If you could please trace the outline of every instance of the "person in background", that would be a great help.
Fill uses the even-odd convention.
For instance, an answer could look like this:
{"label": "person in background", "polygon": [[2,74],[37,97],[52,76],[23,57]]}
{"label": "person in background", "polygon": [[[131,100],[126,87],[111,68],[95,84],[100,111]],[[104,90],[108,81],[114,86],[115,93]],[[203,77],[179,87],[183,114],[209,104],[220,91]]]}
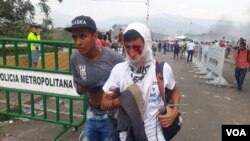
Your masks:
{"label": "person in background", "polygon": [[187,47],[187,43],[185,39],[184,39],[182,44],[181,51],[181,57],[179,58],[184,59],[185,59],[185,55]]}
{"label": "person in background", "polygon": [[152,46],[153,56],[156,56],[157,46],[157,42],[155,40],[152,42]]}
{"label": "person in background", "polygon": [[105,47],[111,48],[112,44],[108,39],[108,35],[106,34],[104,34],[103,37],[103,42],[102,43],[104,46]]}
{"label": "person in background", "polygon": [[76,48],[76,51],[72,53],[71,58],[73,78],[75,87],[78,94],[81,95],[85,93],[89,95],[89,105],[87,113],[87,118],[84,127],[83,131],[82,141],[116,141],[117,134],[114,129],[110,116],[114,114],[116,110],[105,110],[101,109],[101,101],[103,92],[102,88],[104,84],[108,78],[114,65],[124,61],[124,58],[116,52],[108,48],[96,46],[96,40],[98,37],[97,29],[95,21],[91,17],[82,15],[73,19],[70,27],[64,29],[72,34],[72,38]]}
{"label": "person in background", "polygon": [[187,44],[187,50],[188,54],[187,59],[187,63],[192,62],[193,55],[194,51],[195,45],[192,40]]}
{"label": "person in background", "polygon": [[242,90],[242,87],[244,80],[245,77],[247,72],[247,69],[250,69],[250,54],[248,49],[247,51],[246,45],[247,44],[243,41],[239,43],[239,49],[238,49],[234,52],[235,64],[235,76],[237,84],[237,86],[238,90]]}
{"label": "person in background", "polygon": [[102,33],[100,32],[98,32],[98,38],[96,40],[96,44],[98,47],[102,47],[103,46],[101,40],[103,37],[102,38]]}
{"label": "person in background", "polygon": [[112,30],[110,28],[110,30],[106,32],[107,38],[107,40],[111,43],[112,43],[112,39],[111,34]]}
{"label": "person in background", "polygon": [[228,58],[232,47],[233,47],[231,41],[227,41],[226,44],[225,58]]}
{"label": "person in background", "polygon": [[123,46],[123,35],[122,28],[118,29],[120,30],[117,36],[118,36],[118,41],[120,48],[121,50],[122,48],[122,55],[125,57],[126,56],[124,47]]}
{"label": "person in background", "polygon": [[180,47],[178,41],[174,41],[174,45],[173,43],[174,49],[174,60],[176,57],[178,61],[178,56],[180,49]]}
{"label": "person in background", "polygon": [[167,49],[167,41],[163,41],[163,54],[166,55]]}
{"label": "person in background", "polygon": [[162,40],[159,40],[158,45],[158,52],[162,53],[162,48],[163,44]]}
{"label": "person in background", "polygon": [[[37,67],[37,66],[39,62],[39,55],[40,57],[39,48],[39,44],[35,43],[31,43],[30,45],[31,49],[30,47],[31,50],[32,62],[33,67]],[[41,36],[37,36],[38,34],[38,30],[39,26],[36,24],[31,24],[30,29],[30,31],[27,37],[28,40],[39,40],[37,39]]]}
{"label": "person in background", "polygon": [[226,44],[225,37],[223,37],[219,42],[219,46],[221,47],[225,47],[226,46],[225,42]]}

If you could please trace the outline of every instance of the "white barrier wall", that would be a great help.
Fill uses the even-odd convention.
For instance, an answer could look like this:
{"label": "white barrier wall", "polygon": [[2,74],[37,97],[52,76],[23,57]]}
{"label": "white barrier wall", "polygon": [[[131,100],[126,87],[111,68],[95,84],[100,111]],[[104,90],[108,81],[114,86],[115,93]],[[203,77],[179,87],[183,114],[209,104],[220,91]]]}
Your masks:
{"label": "white barrier wall", "polygon": [[224,64],[224,60],[225,48],[212,46],[208,48],[208,52],[207,65],[206,63],[207,68],[211,70],[212,71],[212,75],[214,79],[215,78],[219,76],[222,76],[222,73]]}
{"label": "white barrier wall", "polygon": [[212,79],[211,81],[207,81],[208,84],[219,85],[224,85],[229,86],[228,82],[224,79],[222,75],[224,63],[225,48],[220,47],[216,46],[203,46],[198,48],[198,55],[197,59],[196,64],[198,67],[198,71],[194,73],[199,74],[206,74],[204,75],[199,78]]}

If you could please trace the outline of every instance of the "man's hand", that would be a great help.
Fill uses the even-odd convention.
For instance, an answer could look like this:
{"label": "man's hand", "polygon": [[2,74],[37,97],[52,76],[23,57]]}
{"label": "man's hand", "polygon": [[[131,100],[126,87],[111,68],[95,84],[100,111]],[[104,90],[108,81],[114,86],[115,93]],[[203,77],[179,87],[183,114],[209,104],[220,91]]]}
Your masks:
{"label": "man's hand", "polygon": [[109,90],[111,92],[108,92],[106,98],[109,99],[113,100],[114,99],[118,98],[120,94],[120,92],[119,88],[114,87],[110,87]]}
{"label": "man's hand", "polygon": [[177,109],[173,109],[168,106],[166,107],[167,113],[168,114],[162,115],[158,115],[158,120],[159,118],[160,123],[162,126],[163,127],[167,127],[171,125],[176,117],[177,117],[178,113],[178,109],[176,108]]}

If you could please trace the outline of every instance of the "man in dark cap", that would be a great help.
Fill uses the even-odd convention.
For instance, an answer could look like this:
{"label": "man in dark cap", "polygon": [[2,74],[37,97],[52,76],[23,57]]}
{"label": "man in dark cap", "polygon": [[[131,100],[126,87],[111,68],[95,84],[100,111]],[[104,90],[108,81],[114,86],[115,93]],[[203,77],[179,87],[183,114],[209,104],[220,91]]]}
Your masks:
{"label": "man in dark cap", "polygon": [[70,27],[65,28],[66,31],[71,32],[73,41],[75,45],[76,50],[71,56],[72,69],[73,75],[74,85],[78,94],[82,94],[87,92],[89,95],[89,107],[87,113],[87,119],[84,126],[84,130],[82,140],[85,141],[115,141],[117,135],[112,124],[112,121],[110,117],[116,111],[114,110],[109,111],[101,109],[101,101],[103,93],[102,87],[108,78],[114,65],[123,61],[124,61],[123,57],[114,51],[110,49],[102,47],[96,45],[96,39],[98,38],[98,34],[95,22],[91,17],[81,15],[73,19]]}

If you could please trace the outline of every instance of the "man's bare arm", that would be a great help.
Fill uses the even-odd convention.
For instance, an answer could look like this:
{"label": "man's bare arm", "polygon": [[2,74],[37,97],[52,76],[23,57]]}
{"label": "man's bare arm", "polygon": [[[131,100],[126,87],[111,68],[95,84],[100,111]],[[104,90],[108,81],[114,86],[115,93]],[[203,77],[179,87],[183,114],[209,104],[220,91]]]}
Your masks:
{"label": "man's bare arm", "polygon": [[111,110],[116,109],[120,107],[120,101],[118,96],[116,95],[118,94],[106,94],[104,93],[102,97],[101,108],[104,110]]}

